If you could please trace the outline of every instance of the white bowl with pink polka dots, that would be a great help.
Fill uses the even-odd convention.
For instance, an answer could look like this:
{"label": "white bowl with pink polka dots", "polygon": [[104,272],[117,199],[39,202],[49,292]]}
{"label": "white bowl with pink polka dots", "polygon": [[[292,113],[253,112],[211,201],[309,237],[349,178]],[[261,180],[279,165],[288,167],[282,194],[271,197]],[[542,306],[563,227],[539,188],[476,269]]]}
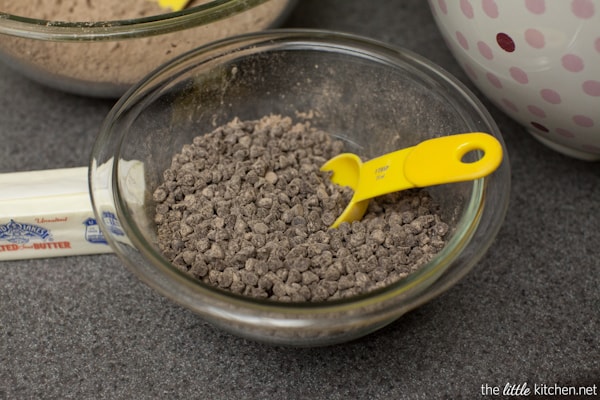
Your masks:
{"label": "white bowl with pink polka dots", "polygon": [[600,160],[600,0],[430,0],[429,3],[439,28],[450,49],[469,77],[486,96],[546,145],[567,155],[588,160]]}

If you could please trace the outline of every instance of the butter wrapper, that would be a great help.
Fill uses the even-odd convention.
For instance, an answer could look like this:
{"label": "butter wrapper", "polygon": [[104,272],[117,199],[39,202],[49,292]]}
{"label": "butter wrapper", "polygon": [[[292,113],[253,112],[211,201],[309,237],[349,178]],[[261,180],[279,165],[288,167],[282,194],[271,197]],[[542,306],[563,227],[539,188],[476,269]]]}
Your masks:
{"label": "butter wrapper", "polygon": [[[88,184],[88,169],[84,167],[36,171],[20,172],[0,174],[0,260],[9,260],[107,253],[112,251],[101,231],[96,220],[91,203]],[[117,219],[113,216],[107,215],[101,218]]]}

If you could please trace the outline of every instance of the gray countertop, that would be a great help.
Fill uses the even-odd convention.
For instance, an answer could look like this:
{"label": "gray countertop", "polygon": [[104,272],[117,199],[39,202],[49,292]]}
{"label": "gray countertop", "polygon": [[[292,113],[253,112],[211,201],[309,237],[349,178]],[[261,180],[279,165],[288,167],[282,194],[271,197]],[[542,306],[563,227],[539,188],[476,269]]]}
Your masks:
{"label": "gray countertop", "polygon": [[[509,213],[492,248],[467,277],[444,294],[379,331],[355,342],[325,348],[299,349],[274,347],[231,336],[205,323],[195,315],[161,297],[131,275],[114,254],[0,262],[0,399],[186,398],[213,399],[406,399],[479,398],[483,389],[515,384],[600,387],[600,165],[567,158],[544,147],[481,96],[470,83],[446,49],[424,0],[301,0],[285,26],[324,28],[356,33],[408,48],[441,65],[472,88],[485,102],[504,134],[512,166],[513,185]],[[36,84],[0,65],[0,172],[86,166],[97,128],[115,102],[71,96]]]}

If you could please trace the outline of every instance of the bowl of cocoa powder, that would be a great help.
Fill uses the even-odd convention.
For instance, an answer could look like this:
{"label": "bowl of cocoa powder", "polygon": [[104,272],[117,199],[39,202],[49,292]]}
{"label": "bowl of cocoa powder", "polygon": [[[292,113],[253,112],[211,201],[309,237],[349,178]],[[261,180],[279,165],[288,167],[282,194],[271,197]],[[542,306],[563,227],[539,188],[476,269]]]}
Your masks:
{"label": "bowl of cocoa powder", "polygon": [[0,60],[33,80],[58,89],[86,96],[118,98],[132,85],[155,68],[172,58],[202,44],[230,36],[277,26],[283,20],[294,5],[295,0],[190,0],[183,10],[175,12],[158,4],[158,0],[62,0],[26,1],[0,0]]}
{"label": "bowl of cocoa powder", "polygon": [[410,52],[361,37],[326,31],[302,30],[275,30],[232,37],[188,52],[153,72],[124,95],[106,118],[91,155],[90,182],[93,205],[103,232],[126,266],[151,287],[215,325],[246,338],[283,345],[312,346],[343,342],[371,333],[442,293],[467,273],[487,251],[502,224],[510,191],[510,169],[507,157],[492,175],[473,181],[408,190],[372,199],[362,220],[329,228],[352,194],[350,190],[333,184],[320,167],[327,159],[341,152],[354,152],[364,160],[435,137],[475,131],[489,132],[504,145],[499,130],[483,106],[462,84],[430,62]]}

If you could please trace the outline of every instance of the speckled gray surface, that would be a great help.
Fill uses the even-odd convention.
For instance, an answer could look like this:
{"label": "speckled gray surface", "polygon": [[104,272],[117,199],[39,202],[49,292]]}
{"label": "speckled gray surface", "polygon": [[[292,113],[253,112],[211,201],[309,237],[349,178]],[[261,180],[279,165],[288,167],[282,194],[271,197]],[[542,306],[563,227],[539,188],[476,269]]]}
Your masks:
{"label": "speckled gray surface", "polygon": [[[503,387],[507,383],[589,386],[600,386],[600,165],[569,159],[544,147],[493,106],[485,102],[505,135],[513,170],[513,186],[508,216],[491,250],[466,278],[446,293],[376,333],[352,343],[317,349],[277,348],[240,339],[213,328],[188,311],[162,298],[134,278],[113,255],[0,262],[0,399],[181,399],[431,399],[480,398],[482,385]],[[97,128],[114,102],[70,96],[33,83],[0,65],[0,172],[78,166],[85,165]],[[285,26],[328,28],[365,35],[411,49],[436,62],[465,82],[466,78],[445,47],[424,1],[302,0]]]}

